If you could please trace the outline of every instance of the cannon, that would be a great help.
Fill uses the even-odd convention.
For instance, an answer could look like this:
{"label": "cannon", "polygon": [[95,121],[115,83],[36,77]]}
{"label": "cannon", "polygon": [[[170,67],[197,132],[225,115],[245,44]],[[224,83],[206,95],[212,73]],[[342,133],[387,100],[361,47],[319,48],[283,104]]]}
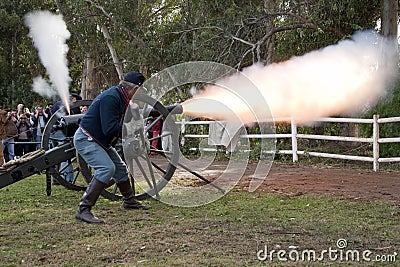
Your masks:
{"label": "cannon", "polygon": [[[142,200],[152,197],[160,198],[159,193],[171,179],[177,167],[184,169],[203,181],[212,185],[212,183],[199,174],[191,170],[179,162],[180,151],[179,146],[179,132],[171,115],[182,113],[181,105],[165,106],[158,101],[146,95],[139,94],[134,97],[125,115],[123,131],[123,137],[117,141],[116,147],[121,156],[125,161],[131,173],[135,173],[135,179],[131,178],[137,200]],[[50,118],[44,130],[41,144],[42,150],[34,151],[32,157],[28,159],[24,158],[16,162],[14,166],[4,173],[0,173],[0,189],[36,174],[46,174],[46,192],[49,197],[53,183],[60,184],[70,190],[85,191],[93,176],[92,170],[76,151],[73,144],[73,135],[83,114],[69,115],[63,106]],[[122,198],[112,178],[109,184],[102,192],[102,196],[111,200],[117,200]],[[168,125],[170,130],[167,134],[149,138],[148,134],[158,120],[163,120],[164,125]],[[153,140],[162,138],[169,136],[172,143],[168,151],[154,147],[150,144]],[[91,105],[91,100],[81,100],[72,104],[71,109],[78,106],[87,106]],[[68,173],[73,174],[73,179],[69,181],[65,180]],[[55,137],[54,131],[61,131],[62,134]],[[225,190],[215,186],[222,194]],[[149,156],[154,153],[158,156]],[[152,123],[148,122],[151,117]]]}
{"label": "cannon", "polygon": [[[83,190],[87,187],[75,185],[75,183],[66,182],[63,178],[61,174],[64,170],[60,169],[61,162],[66,162],[72,166],[73,163],[76,159],[76,151],[73,145],[72,138],[73,133],[67,133],[67,128],[70,132],[73,129],[77,129],[79,120],[84,114],[70,115],[66,115],[65,109],[60,109],[51,117],[44,130],[42,140],[41,149],[27,154],[20,159],[9,162],[3,166],[7,166],[7,171],[0,174],[0,188],[2,188],[36,174],[46,173],[46,189],[47,195],[51,196],[51,188],[52,180],[70,189],[79,190]],[[52,133],[58,130],[63,131],[66,135],[63,134],[62,140],[55,140],[59,145],[55,147],[51,145]],[[84,100],[86,101],[79,101],[78,105],[90,105],[91,101]]]}

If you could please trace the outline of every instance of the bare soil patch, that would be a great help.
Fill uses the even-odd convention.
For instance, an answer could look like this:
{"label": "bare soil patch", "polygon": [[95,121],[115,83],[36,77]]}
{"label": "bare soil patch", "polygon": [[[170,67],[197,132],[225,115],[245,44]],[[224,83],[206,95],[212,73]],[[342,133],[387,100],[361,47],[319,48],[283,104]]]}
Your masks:
{"label": "bare soil patch", "polygon": [[[256,191],[276,193],[287,195],[318,194],[325,194],[347,199],[377,201],[400,203],[400,171],[381,171],[375,172],[371,170],[329,167],[324,165],[320,166],[302,166],[293,164],[273,163],[270,171],[266,179]],[[255,162],[248,165],[245,175],[238,186],[245,188],[248,187],[249,182],[256,166]]]}
{"label": "bare soil patch", "polygon": [[[317,164],[310,165],[291,163],[273,162],[269,172],[266,178],[258,188],[257,192],[273,193],[288,196],[294,196],[306,194],[317,195],[331,195],[342,199],[353,200],[380,201],[400,204],[400,170],[381,170],[376,172],[371,169],[367,169]],[[189,169],[194,170],[208,180],[213,181],[220,178],[219,185],[224,184],[223,180],[228,181],[239,181],[235,189],[242,190],[247,190],[257,167],[258,162],[250,162],[246,164],[236,164],[234,163],[229,166],[229,161],[219,160],[215,160],[208,163],[194,161],[186,165]],[[175,172],[170,182],[184,186],[189,186],[204,185],[205,183],[198,178],[179,167]],[[205,168],[194,169],[198,164]],[[223,187],[225,189],[230,188],[229,186]],[[224,178],[220,179],[223,174]]]}
{"label": "bare soil patch", "polygon": [[[273,193],[288,196],[294,196],[306,194],[321,195],[329,195],[344,199],[353,200],[360,200],[389,202],[400,204],[400,170],[383,170],[376,172],[372,170],[348,167],[344,168],[335,167],[327,165],[306,165],[274,162],[266,178],[256,191],[260,192]],[[214,161],[207,169],[199,172],[202,176],[211,181],[218,179],[224,172],[224,175],[231,175],[232,179],[237,179],[237,175],[243,171],[238,167],[237,169],[227,168],[228,161]],[[245,172],[237,185],[237,189],[242,190],[248,190],[250,182],[257,166],[257,162],[247,164]],[[199,182],[198,178],[191,176],[184,172],[176,171],[172,181],[185,179],[190,180],[194,183]]]}

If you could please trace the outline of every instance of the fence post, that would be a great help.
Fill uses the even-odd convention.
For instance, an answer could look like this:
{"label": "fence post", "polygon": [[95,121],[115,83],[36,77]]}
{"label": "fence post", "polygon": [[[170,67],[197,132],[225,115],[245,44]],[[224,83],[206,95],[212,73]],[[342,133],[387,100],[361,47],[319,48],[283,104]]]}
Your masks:
{"label": "fence post", "polygon": [[293,162],[297,162],[298,161],[297,148],[297,126],[295,121],[292,117],[291,120],[291,130],[292,148],[292,154]]}
{"label": "fence post", "polygon": [[374,171],[378,171],[379,169],[379,122],[378,124],[379,115],[375,114],[374,116],[373,114],[373,169]]}
{"label": "fence post", "polygon": [[183,146],[185,142],[185,136],[184,138],[185,130],[185,120],[186,122],[185,118],[182,118],[181,123],[181,145]]}

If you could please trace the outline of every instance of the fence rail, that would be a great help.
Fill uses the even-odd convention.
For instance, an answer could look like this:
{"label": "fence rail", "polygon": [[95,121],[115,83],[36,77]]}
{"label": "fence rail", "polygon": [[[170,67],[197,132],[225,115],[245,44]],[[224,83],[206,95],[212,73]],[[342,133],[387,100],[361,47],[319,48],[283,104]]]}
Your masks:
{"label": "fence rail", "polygon": [[[373,171],[379,171],[379,163],[385,163],[400,162],[400,157],[382,158],[379,154],[380,150],[378,145],[385,143],[400,143],[400,137],[380,138],[379,135],[379,128],[380,124],[400,122],[400,117],[379,118],[379,115],[374,115],[372,119],[350,118],[320,118],[315,121],[318,122],[354,123],[359,124],[371,124],[373,128],[373,132],[372,137],[368,138],[355,137],[351,136],[333,136],[323,135],[301,134],[297,133],[298,126],[294,120],[289,118],[282,118],[275,121],[291,121],[291,132],[282,134],[253,134],[241,135],[241,138],[291,138],[291,150],[281,150],[275,152],[279,154],[287,154],[292,155],[293,162],[298,162],[298,155],[305,155],[328,158],[349,160],[369,162],[373,162]],[[299,139],[307,139],[320,140],[353,142],[372,143],[372,157],[341,154],[314,152],[312,151],[304,151],[298,150],[297,145]],[[211,121],[186,121],[184,119],[176,124],[180,124],[182,137],[181,144],[183,145],[186,138],[207,138],[209,134],[186,134],[186,125],[209,125]]]}

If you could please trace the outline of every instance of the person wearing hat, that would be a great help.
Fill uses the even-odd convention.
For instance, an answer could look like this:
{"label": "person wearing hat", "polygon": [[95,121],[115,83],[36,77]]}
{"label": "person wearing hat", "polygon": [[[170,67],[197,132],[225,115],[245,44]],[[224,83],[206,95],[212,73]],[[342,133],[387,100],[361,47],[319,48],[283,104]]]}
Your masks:
{"label": "person wearing hat", "polygon": [[128,171],[126,165],[113,146],[118,138],[122,136],[123,117],[131,99],[145,80],[144,76],[140,72],[132,71],[125,75],[122,81],[117,86],[113,86],[99,94],[92,102],[84,116],[81,119],[79,127],[74,136],[74,145],[78,153],[86,162],[90,166],[94,169],[94,175],[79,203],[75,218],[88,223],[102,223],[102,220],[94,216],[91,211],[102,191],[113,178],[123,197],[123,207],[126,209],[149,209],[150,207],[137,201],[134,196],[134,193],[128,175]]}
{"label": "person wearing hat", "polygon": [[15,146],[15,152],[16,156],[21,156],[26,153],[30,152],[30,144],[27,142],[32,142],[33,140],[33,136],[31,130],[31,126],[30,122],[27,117],[26,114],[22,114],[21,116],[20,114],[18,121],[17,120],[16,125],[18,132],[18,138],[15,140],[18,142],[22,142],[22,144],[19,144]]}
{"label": "person wearing hat", "polygon": [[[71,105],[73,105],[76,101],[81,100],[82,100],[82,98],[79,94],[73,93],[71,93],[70,96]],[[75,107],[71,108],[71,114],[79,114],[81,113],[80,108],[78,105],[77,107]]]}

